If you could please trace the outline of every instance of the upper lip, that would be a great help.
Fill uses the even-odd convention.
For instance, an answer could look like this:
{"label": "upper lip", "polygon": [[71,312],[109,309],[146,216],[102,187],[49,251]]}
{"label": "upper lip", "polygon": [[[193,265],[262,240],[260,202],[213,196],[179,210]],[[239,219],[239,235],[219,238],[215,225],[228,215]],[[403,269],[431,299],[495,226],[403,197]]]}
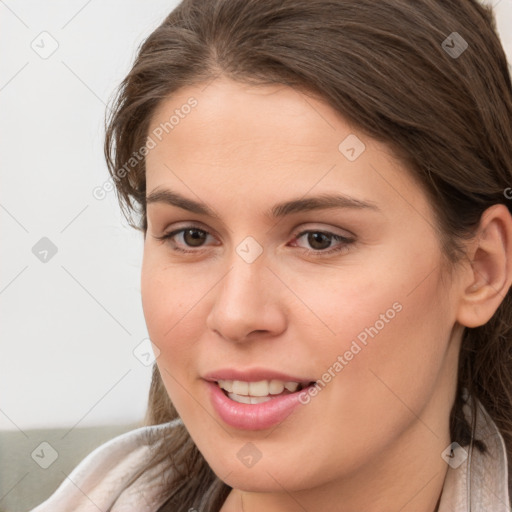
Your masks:
{"label": "upper lip", "polygon": [[290,375],[270,369],[260,368],[243,369],[226,368],[212,371],[203,375],[203,379],[214,382],[221,380],[234,380],[250,382],[256,382],[266,380],[279,380],[285,382],[295,382],[304,384],[308,384],[315,381],[315,379]]}

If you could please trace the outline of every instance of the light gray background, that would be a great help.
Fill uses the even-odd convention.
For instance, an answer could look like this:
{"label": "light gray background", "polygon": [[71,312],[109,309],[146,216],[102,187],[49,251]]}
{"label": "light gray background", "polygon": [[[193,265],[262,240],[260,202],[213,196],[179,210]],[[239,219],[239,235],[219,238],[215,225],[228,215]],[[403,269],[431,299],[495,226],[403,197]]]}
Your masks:
{"label": "light gray background", "polygon": [[[147,336],[140,298],[140,270],[142,251],[142,235],[128,227],[120,213],[114,191],[101,201],[94,198],[91,191],[109,177],[103,157],[103,121],[106,103],[131,66],[137,47],[179,2],[175,1],[93,0],[0,0],[0,153],[1,157],[0,220],[2,232],[0,278],[1,338],[0,367],[0,430],[118,424],[141,420],[146,407],[151,367],[143,364],[132,352]],[[494,0],[500,34],[510,62],[512,58],[512,0]],[[42,263],[31,250],[45,236],[57,247],[57,254]],[[59,46],[49,58],[42,58],[31,46],[42,52],[51,48],[53,38]],[[148,348],[144,343],[138,354]]]}

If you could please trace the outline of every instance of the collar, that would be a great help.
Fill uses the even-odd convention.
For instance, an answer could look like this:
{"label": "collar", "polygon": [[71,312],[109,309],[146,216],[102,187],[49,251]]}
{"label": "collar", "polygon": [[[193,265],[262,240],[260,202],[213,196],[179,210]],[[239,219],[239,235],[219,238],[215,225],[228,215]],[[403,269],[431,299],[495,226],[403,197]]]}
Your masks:
{"label": "collar", "polygon": [[[474,434],[474,438],[482,440],[487,448],[487,453],[482,453],[476,448],[468,446],[464,447],[455,442],[442,453],[449,464],[442,492],[438,512],[511,512],[508,485],[507,451],[504,440],[497,426],[480,401],[476,398],[476,422]],[[463,413],[471,426],[474,411],[468,398],[468,392],[464,389],[464,400]]]}

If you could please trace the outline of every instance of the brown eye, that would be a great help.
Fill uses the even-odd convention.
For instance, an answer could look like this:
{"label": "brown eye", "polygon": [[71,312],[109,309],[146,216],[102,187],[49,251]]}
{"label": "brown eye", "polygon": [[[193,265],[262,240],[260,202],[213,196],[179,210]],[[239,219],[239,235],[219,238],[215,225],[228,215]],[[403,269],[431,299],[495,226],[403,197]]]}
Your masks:
{"label": "brown eye", "polygon": [[[208,232],[193,226],[190,226],[185,228],[179,229],[160,236],[155,236],[156,239],[162,241],[167,241],[172,247],[174,251],[187,253],[198,252],[193,250],[195,248],[201,248],[208,236],[212,236]],[[191,251],[178,246],[182,246],[191,248]],[[178,235],[181,235],[182,240],[177,239]]]}
{"label": "brown eye", "polygon": [[331,242],[329,236],[324,233],[318,232],[310,232],[307,236],[307,240],[313,249],[318,250],[329,249]]}
{"label": "brown eye", "polygon": [[183,239],[188,246],[194,247],[198,247],[202,245],[207,236],[207,233],[203,231],[196,228],[189,228],[184,230],[183,231]]}
{"label": "brown eye", "polygon": [[[349,250],[349,245],[353,243],[356,240],[332,233],[318,230],[306,230],[294,236],[296,241],[307,235],[306,239],[308,244],[312,249],[305,248],[306,253],[310,254],[319,255],[319,256],[336,252],[345,251]],[[339,244],[332,246],[333,241]]]}

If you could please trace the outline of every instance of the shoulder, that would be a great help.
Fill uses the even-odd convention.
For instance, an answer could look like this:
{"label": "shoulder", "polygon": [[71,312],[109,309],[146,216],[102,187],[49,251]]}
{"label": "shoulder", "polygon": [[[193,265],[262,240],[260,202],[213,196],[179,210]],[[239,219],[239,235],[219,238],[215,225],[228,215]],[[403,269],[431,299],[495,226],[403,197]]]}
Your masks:
{"label": "shoulder", "polygon": [[126,512],[133,510],[144,512],[154,512],[159,507],[158,498],[160,490],[156,484],[157,477],[163,480],[170,469],[163,460],[157,467],[153,466],[148,472],[144,470],[150,466],[151,458],[158,446],[158,441],[165,434],[184,424],[179,418],[170,422],[158,425],[140,427],[120,435],[99,446],[84,458],[65,479],[54,493],[31,512],[85,512],[101,510],[116,512]]}

